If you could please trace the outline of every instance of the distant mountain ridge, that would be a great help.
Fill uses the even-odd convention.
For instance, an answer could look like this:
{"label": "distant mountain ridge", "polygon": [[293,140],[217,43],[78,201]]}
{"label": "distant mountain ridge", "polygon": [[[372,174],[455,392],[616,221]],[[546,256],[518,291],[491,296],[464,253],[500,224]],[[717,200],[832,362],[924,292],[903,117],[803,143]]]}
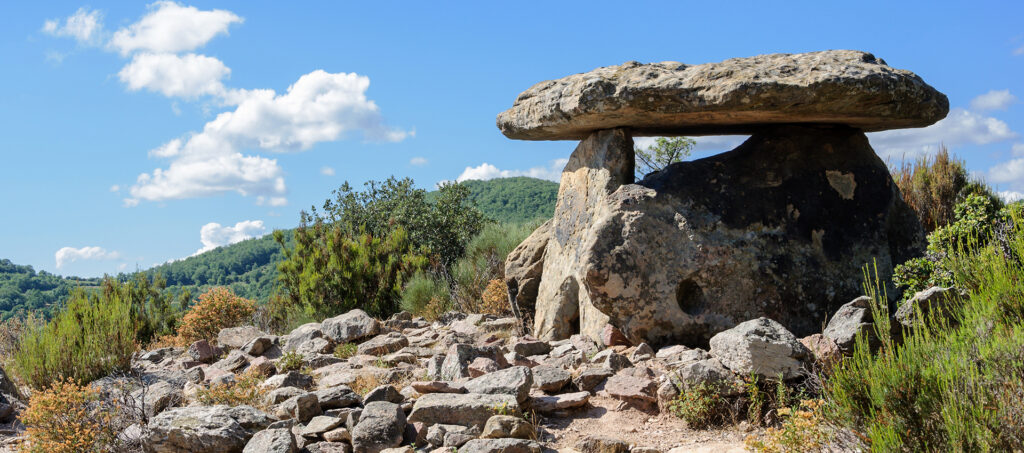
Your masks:
{"label": "distant mountain ridge", "polygon": [[[150,276],[161,275],[166,279],[167,290],[176,295],[188,290],[194,298],[212,286],[226,286],[240,296],[265,302],[270,298],[276,283],[277,266],[284,258],[284,253],[269,233],[262,237],[246,240],[183,259],[158,265],[142,271]],[[512,177],[485,181],[473,180],[463,182],[471,191],[471,199],[485,216],[501,223],[523,223],[552,216],[558,189],[558,183],[529,177]],[[75,286],[97,286],[102,279],[83,279],[75,277],[62,277],[42,271],[37,272],[29,266],[18,266],[8,260],[0,259],[0,317],[9,317],[19,312],[48,313],[52,305],[65,299]],[[428,201],[436,197],[436,191],[427,193]],[[291,241],[291,230],[285,230],[286,240]]]}

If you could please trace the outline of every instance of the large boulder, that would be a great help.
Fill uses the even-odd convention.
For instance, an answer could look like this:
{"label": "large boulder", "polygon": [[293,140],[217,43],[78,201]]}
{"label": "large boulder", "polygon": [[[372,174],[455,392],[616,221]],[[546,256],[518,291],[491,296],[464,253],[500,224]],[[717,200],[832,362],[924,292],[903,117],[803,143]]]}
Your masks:
{"label": "large boulder", "polygon": [[505,281],[508,288],[508,295],[513,313],[517,318],[532,322],[539,287],[543,270],[544,256],[550,236],[552,221],[548,220],[539,227],[521,243],[507,256],[505,264]]}
{"label": "large boulder", "polygon": [[770,319],[763,317],[741,323],[733,328],[720,333],[710,339],[710,353],[729,369],[742,376],[748,376],[753,373],[762,377],[772,379],[780,377],[787,380],[802,375],[804,363],[810,358],[810,351],[790,332],[780,324]]}
{"label": "large boulder", "polygon": [[382,401],[366,403],[358,422],[351,433],[354,451],[369,453],[378,453],[385,449],[399,446],[402,441],[406,423],[406,417],[400,405]]}
{"label": "large boulder", "polygon": [[515,366],[506,369],[492,372],[473,379],[465,383],[465,387],[469,393],[486,394],[502,394],[514,396],[519,403],[523,403],[529,398],[529,391],[533,383],[533,375],[531,369],[525,366]]}
{"label": "large boulder", "polygon": [[221,329],[218,335],[217,342],[221,348],[230,348],[237,349],[243,347],[245,344],[258,337],[267,335],[254,326],[241,326],[236,327]]}
{"label": "large boulder", "polygon": [[822,333],[824,337],[833,340],[842,351],[852,351],[858,334],[868,335],[869,344],[878,344],[878,338],[874,335],[873,318],[871,307],[870,298],[866,296],[861,296],[842,306],[831,318]]}
{"label": "large boulder", "polygon": [[254,408],[247,406],[230,407],[225,405],[215,406],[191,406],[166,410],[149,420],[146,443],[153,453],[241,453],[253,434],[267,427],[272,421],[270,417]]}
{"label": "large boulder", "polygon": [[518,413],[520,408],[515,396],[503,394],[476,394],[470,393],[464,394],[434,393],[421,396],[417,399],[409,416],[409,422],[420,422],[428,426],[438,423],[470,427],[477,426],[482,428],[491,416],[503,413]]}
{"label": "large boulder", "polygon": [[[735,150],[696,161],[677,163],[638,182],[620,187],[597,208],[571,257],[579,255],[576,276],[580,276],[577,307],[591,306],[608,317],[632,343],[704,345],[712,335],[748,319],[763,316],[775,319],[800,336],[817,333],[829,313],[861,293],[861,267],[874,262],[885,282],[895,266],[923,250],[923,230],[913,210],[903,201],[885,163],[875,154],[862,131],[840,126],[788,126],[771,128],[754,135]],[[538,312],[569,312],[571,301],[545,296],[538,299]],[[568,323],[548,328],[537,319],[540,338],[564,338]],[[545,264],[559,258],[550,245]],[[587,334],[589,325],[581,321],[580,328]],[[541,281],[542,295],[547,281]]]}
{"label": "large boulder", "polygon": [[266,429],[255,434],[249,441],[244,448],[243,453],[296,453],[298,450],[295,440],[290,430],[285,428],[277,428],[275,429]]}
{"label": "large boulder", "polygon": [[904,327],[913,327],[920,326],[925,320],[918,317],[919,311],[926,319],[930,317],[948,318],[955,303],[960,300],[962,296],[956,288],[931,287],[925,290],[915,293],[910,299],[902,303],[898,308],[894,316],[897,321]]}
{"label": "large boulder", "polygon": [[324,335],[333,342],[339,344],[358,341],[376,335],[380,330],[380,323],[363,311],[358,309],[354,309],[346,313],[323,321],[320,328]]}
{"label": "large boulder", "polygon": [[583,139],[595,130],[630,127],[639,135],[708,135],[750,133],[765,125],[801,123],[845,124],[867,131],[927,126],[945,117],[949,108],[948,99],[912,72],[893,68],[869,53],[850,50],[831,50],[798,54],[771,54],[698,65],[669,62],[645,64],[630,62],[539,83],[519,95],[512,108],[498,115],[497,125],[508,138],[532,140]]}

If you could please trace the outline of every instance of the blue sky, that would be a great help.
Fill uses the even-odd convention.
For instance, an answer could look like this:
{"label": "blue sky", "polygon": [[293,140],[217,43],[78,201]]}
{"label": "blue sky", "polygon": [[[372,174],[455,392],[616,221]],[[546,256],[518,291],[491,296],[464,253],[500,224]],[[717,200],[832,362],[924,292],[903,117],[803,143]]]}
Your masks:
{"label": "blue sky", "polygon": [[[0,257],[59,274],[93,276],[145,267],[297,223],[299,211],[320,203],[345,180],[356,184],[393,175],[412,177],[425,189],[442,180],[521,174],[555,178],[573,142],[521,142],[504,139],[495,126],[495,114],[510,107],[517,94],[537,82],[631,60],[701,63],[766,53],[850,49],[870,51],[893,66],[914,71],[951,98],[951,116],[933,127],[870,136],[880,156],[891,158],[932,152],[941,141],[966,160],[971,170],[1010,195],[1024,191],[1024,2],[823,2],[274,2],[52,2],[0,3],[0,103]],[[727,150],[740,140],[735,137],[702,138],[698,156]]]}

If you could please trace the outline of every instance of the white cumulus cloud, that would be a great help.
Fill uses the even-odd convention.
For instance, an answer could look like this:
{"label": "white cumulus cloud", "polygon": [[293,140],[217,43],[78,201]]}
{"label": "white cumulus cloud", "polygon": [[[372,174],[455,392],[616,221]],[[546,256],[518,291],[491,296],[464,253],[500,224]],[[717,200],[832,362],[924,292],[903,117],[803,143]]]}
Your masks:
{"label": "white cumulus cloud", "polygon": [[63,25],[59,19],[49,20],[45,21],[41,31],[54,36],[65,37],[69,37],[74,39],[80,43],[89,45],[98,43],[103,34],[102,15],[100,11],[96,10],[89,11],[85,8],[81,8],[72,15],[64,19]]}
{"label": "white cumulus cloud", "polygon": [[222,113],[205,125],[203,130],[184,139],[173,140],[150,152],[158,156],[174,156],[169,168],[140,175],[131,190],[132,198],[152,201],[207,196],[227,192],[280,198],[286,192],[282,172],[276,160],[241,154],[243,150],[285,152],[305,150],[320,142],[335,141],[357,131],[367,140],[401,141],[410,133],[386,126],[376,104],[364,95],[370,83],[368,78],[354,73],[330,73],[318,70],[302,76],[283,95],[271,90],[249,90],[235,110]]}
{"label": "white cumulus cloud", "polygon": [[1017,98],[1007,89],[1003,90],[992,90],[987,93],[978,96],[971,101],[970,105],[971,109],[976,111],[999,110],[1006,110],[1009,106],[1015,102]]}
{"label": "white cumulus cloud", "polygon": [[945,119],[925,128],[891,130],[867,134],[872,146],[881,157],[908,158],[933,153],[943,144],[953,147],[964,145],[981,145],[1014,139],[1019,136],[1004,121],[961,108],[953,108]]}
{"label": "white cumulus cloud", "polygon": [[264,224],[262,220],[247,220],[238,222],[233,226],[224,226],[215,222],[208,223],[201,227],[200,234],[200,239],[203,246],[196,252],[193,256],[212,250],[218,247],[232,244],[255,237],[265,232]]}
{"label": "white cumulus cloud", "polygon": [[325,176],[333,176],[335,175],[335,171],[332,167],[326,166],[325,166],[320,169],[320,173]]}
{"label": "white cumulus cloud", "polygon": [[183,6],[171,1],[160,1],[149,5],[150,12],[138,21],[115,32],[108,45],[125,56],[137,51],[159,53],[176,53],[190,51],[201,47],[218,35],[227,34],[230,24],[241,23],[243,19],[230,11],[220,10],[203,11],[191,6]]}
{"label": "white cumulus cloud", "polygon": [[1012,203],[1017,201],[1024,200],[1024,192],[1012,191],[1002,191],[997,193],[1004,201],[1008,203]]}
{"label": "white cumulus cloud", "polygon": [[124,66],[118,74],[120,80],[132,91],[145,89],[163,94],[164,96],[192,99],[205,95],[222,96],[226,93],[222,80],[230,75],[230,70],[221,60],[203,55],[191,54],[182,55],[141,53],[134,56],[131,62]]}
{"label": "white cumulus cloud", "polygon": [[525,176],[549,180],[557,182],[560,180],[562,170],[569,160],[564,158],[552,161],[549,166],[543,167],[535,167],[524,170],[502,170],[491,164],[485,162],[478,166],[474,167],[466,167],[464,171],[456,178],[456,182],[462,182],[468,180],[487,180],[518,176]]}
{"label": "white cumulus cloud", "polygon": [[427,164],[428,164],[428,160],[424,157],[414,157],[412,158],[411,158],[409,163],[414,166],[423,166]]}
{"label": "white cumulus cloud", "polygon": [[120,258],[120,254],[116,251],[108,251],[101,247],[95,246],[87,246],[82,248],[64,247],[55,252],[56,267],[59,269],[68,263],[83,260],[114,260]]}

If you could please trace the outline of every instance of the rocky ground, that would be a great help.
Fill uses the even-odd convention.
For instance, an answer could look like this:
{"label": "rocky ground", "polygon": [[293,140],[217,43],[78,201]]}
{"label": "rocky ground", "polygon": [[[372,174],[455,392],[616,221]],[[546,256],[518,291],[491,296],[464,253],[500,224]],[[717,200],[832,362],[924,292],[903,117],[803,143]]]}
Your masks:
{"label": "rocky ground", "polygon": [[[283,336],[270,335],[250,326],[222,329],[215,343],[199,341],[186,348],[163,348],[136,354],[134,378],[105,378],[92,383],[105,391],[122,387],[126,379],[136,383],[130,394],[147,417],[121,434],[152,452],[377,452],[386,451],[535,452],[547,451],[624,452],[743,451],[743,438],[758,431],[744,422],[721,429],[694,430],[668,411],[668,404],[683,389],[706,382],[729,392],[740,386],[740,377],[754,373],[766,376],[797,376],[813,355],[811,350],[778,323],[765,318],[748,321],[714,337],[709,351],[676,345],[654,349],[645,344],[627,345],[624,336],[609,325],[601,334],[606,347],[578,334],[566,340],[546,342],[520,335],[517,319],[450,312],[434,323],[402,313],[382,323],[357,310],[318,323],[306,324]],[[251,405],[202,404],[200,396],[206,389],[232,385],[256,374],[265,395]],[[301,370],[280,371],[293,353],[301,356]],[[348,349],[353,355],[342,359],[334,352]],[[817,335],[817,342],[836,345],[830,338]],[[867,324],[846,321],[854,330]]]}

